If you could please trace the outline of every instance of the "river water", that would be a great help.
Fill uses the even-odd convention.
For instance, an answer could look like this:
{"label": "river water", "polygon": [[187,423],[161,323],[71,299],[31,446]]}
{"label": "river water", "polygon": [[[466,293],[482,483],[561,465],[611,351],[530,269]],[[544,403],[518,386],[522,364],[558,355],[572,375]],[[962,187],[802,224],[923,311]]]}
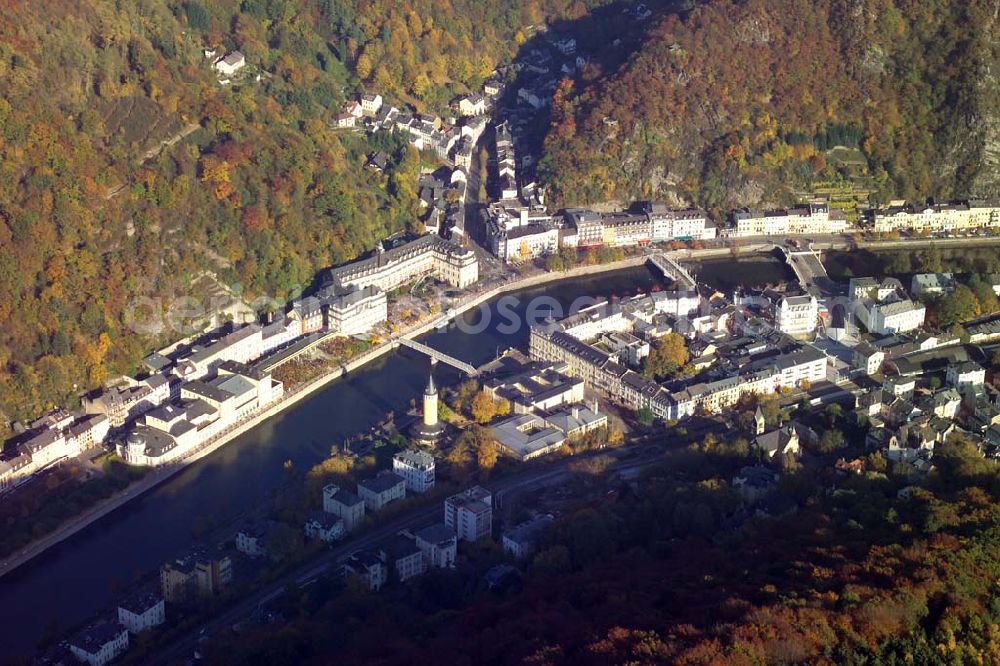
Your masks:
{"label": "river water", "polygon": [[[390,354],[331,384],[200,461],[153,490],[116,511],[0,580],[0,658],[30,653],[47,628],[69,629],[113,602],[116,591],[192,544],[197,526],[212,521],[220,525],[242,514],[285,483],[284,461],[291,460],[297,470],[306,470],[327,456],[332,445],[378,422],[388,410],[402,413],[426,385],[430,361],[408,350]],[[497,352],[512,346],[527,347],[528,326],[510,326],[511,319],[523,320],[529,306],[544,314],[552,304],[565,308],[582,295],[622,296],[652,289],[658,282],[647,269],[638,268],[520,291],[462,316],[464,324],[427,335],[424,342],[476,366],[492,359]],[[434,370],[438,381],[445,384],[459,381],[457,372],[440,365]],[[487,312],[490,320],[480,333],[467,332],[481,322]]]}

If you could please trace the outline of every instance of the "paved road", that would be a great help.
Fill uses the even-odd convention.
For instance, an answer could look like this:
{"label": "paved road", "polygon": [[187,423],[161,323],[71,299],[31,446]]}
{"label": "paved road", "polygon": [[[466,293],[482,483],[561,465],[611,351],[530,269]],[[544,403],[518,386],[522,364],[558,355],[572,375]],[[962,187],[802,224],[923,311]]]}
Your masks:
{"label": "paved road", "polygon": [[[349,538],[313,561],[305,564],[237,603],[196,630],[177,640],[161,651],[150,663],[160,665],[174,664],[185,661],[192,656],[200,636],[215,634],[250,616],[257,608],[279,596],[291,582],[302,586],[341,563],[356,551],[372,547],[384,539],[404,529],[418,529],[442,520],[442,507],[438,504],[404,513],[383,525]],[[529,470],[485,485],[499,502],[512,493],[555,484],[570,476],[569,465],[584,458],[576,456],[564,459],[540,469]],[[661,451],[635,458],[621,460],[610,468],[620,472],[655,464],[661,457]],[[620,456],[634,449],[619,449],[609,453]]]}
{"label": "paved road", "polygon": [[485,228],[487,201],[480,200],[480,192],[482,163],[481,156],[481,150],[489,142],[487,137],[492,136],[492,132],[486,131],[481,136],[474,149],[468,175],[466,195],[465,214],[465,235],[469,245],[475,253],[480,263],[480,278],[486,278],[501,275],[507,272],[506,266],[497,257],[487,250],[488,240]]}

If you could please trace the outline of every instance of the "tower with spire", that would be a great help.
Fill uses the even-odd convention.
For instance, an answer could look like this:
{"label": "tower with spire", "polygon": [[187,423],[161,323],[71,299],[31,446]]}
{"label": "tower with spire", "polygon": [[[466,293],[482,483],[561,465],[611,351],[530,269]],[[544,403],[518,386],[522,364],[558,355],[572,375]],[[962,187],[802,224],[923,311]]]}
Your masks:
{"label": "tower with spire", "polygon": [[423,415],[421,420],[414,421],[410,433],[413,440],[418,443],[428,445],[435,445],[446,431],[446,425],[439,420],[439,402],[438,391],[433,378],[433,363],[430,375],[422,397],[423,401]]}
{"label": "tower with spire", "polygon": [[764,416],[761,408],[758,406],[754,416],[755,426],[755,434],[759,436],[760,435],[764,434],[766,425]]}
{"label": "tower with spire", "polygon": [[423,397],[423,424],[428,428],[432,428],[438,426],[438,393],[433,378],[433,372],[431,372]]}

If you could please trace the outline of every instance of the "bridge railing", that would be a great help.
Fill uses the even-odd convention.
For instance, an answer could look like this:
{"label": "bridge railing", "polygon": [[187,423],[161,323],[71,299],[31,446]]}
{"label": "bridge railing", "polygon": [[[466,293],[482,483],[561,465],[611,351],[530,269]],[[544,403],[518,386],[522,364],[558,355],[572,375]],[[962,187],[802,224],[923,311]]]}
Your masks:
{"label": "bridge railing", "polygon": [[474,376],[478,375],[478,370],[472,365],[417,341],[405,338],[399,338],[399,344],[425,354],[431,358],[445,363],[462,371],[470,376]]}

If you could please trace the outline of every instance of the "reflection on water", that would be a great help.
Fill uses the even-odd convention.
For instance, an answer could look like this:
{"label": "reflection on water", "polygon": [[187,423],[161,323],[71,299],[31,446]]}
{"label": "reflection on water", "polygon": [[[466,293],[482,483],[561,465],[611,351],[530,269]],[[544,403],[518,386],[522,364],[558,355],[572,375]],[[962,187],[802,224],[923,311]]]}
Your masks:
{"label": "reflection on water", "polygon": [[705,261],[691,265],[696,279],[728,294],[739,286],[760,287],[795,278],[794,274],[784,262],[772,257],[755,256],[751,258],[741,259],[737,262],[728,259]]}
{"label": "reflection on water", "polygon": [[[198,526],[221,524],[236,518],[286,481],[283,463],[290,459],[297,470],[306,470],[327,456],[332,446],[379,421],[387,411],[403,412],[427,383],[428,359],[407,350],[386,356],[339,380],[232,442],[155,489],[0,580],[0,657],[29,652],[50,623],[65,630],[112,603],[115,589],[121,589],[144,572],[153,571],[166,559],[189,545]],[[652,288],[657,282],[647,270],[640,268],[519,292],[513,312],[523,317],[531,298],[549,295],[565,308],[576,297],[588,294],[624,296]],[[425,342],[477,366],[509,346],[526,346],[528,332],[525,325],[510,333],[496,330],[500,318],[495,305],[488,309],[491,323],[481,334],[469,335],[454,327],[427,335]],[[460,380],[456,371],[441,365],[434,372],[443,384]],[[466,313],[470,324],[481,314]]]}

